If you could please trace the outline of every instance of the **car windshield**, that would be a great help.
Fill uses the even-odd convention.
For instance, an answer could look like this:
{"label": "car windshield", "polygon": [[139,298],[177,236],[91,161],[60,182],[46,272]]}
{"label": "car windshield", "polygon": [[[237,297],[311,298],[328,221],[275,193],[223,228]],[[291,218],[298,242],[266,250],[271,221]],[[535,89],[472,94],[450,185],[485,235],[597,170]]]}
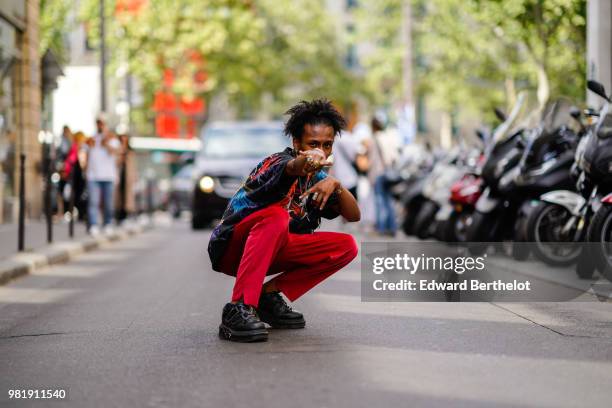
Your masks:
{"label": "car windshield", "polygon": [[288,139],[282,133],[281,129],[267,128],[225,128],[224,129],[214,128],[207,130],[204,134],[203,146],[200,155],[207,158],[262,158],[273,153],[284,150],[288,145]]}
{"label": "car windshield", "polygon": [[190,179],[193,171],[194,171],[194,166],[192,165],[186,165],[180,169],[175,175],[174,177],[177,178],[186,179]]}

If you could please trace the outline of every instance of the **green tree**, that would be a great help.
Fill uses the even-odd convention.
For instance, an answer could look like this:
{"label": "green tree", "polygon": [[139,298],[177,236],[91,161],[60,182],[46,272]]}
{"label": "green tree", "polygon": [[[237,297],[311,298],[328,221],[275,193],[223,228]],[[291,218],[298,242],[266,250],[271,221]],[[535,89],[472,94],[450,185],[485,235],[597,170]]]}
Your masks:
{"label": "green tree", "polygon": [[401,93],[401,63],[403,52],[400,34],[401,22],[399,10],[403,1],[412,1],[414,12],[414,37],[417,92],[426,95],[433,105],[448,112],[470,113],[489,112],[492,105],[511,105],[519,90],[533,91],[542,105],[551,97],[563,95],[582,101],[584,94],[585,62],[586,0],[383,0],[364,2],[359,26],[366,40],[371,39],[376,48],[367,62],[367,81],[370,91],[398,98]]}
{"label": "green tree", "polygon": [[39,49],[41,57],[50,49],[55,55],[60,63],[65,63],[67,59],[64,34],[69,31],[69,22],[67,17],[73,2],[70,0],[40,0],[40,19],[39,17],[40,38]]}
{"label": "green tree", "polygon": [[[146,122],[154,92],[162,81],[163,73],[166,68],[175,70],[174,92],[187,97],[202,96],[208,99],[219,93],[226,94],[243,115],[262,109],[279,115],[287,101],[316,96],[326,96],[341,104],[346,104],[352,98],[354,81],[342,65],[333,23],[326,14],[321,0],[296,0],[292,2],[236,0],[149,0],[136,14],[115,13],[115,2],[107,0],[109,56],[114,65],[126,63],[130,72],[143,84],[144,110],[137,114]],[[98,0],[84,0],[81,16],[89,25],[89,34],[93,44],[98,41]],[[204,81],[194,82],[193,78],[203,68],[207,74]],[[271,95],[272,105],[261,106],[263,95]]]}

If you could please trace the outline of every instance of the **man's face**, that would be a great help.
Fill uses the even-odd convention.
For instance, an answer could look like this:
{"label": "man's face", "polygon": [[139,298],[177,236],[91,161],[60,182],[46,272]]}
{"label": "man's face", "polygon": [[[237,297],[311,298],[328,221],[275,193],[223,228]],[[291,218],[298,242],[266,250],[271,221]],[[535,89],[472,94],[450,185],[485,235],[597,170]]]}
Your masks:
{"label": "man's face", "polygon": [[296,151],[303,151],[317,148],[323,150],[326,159],[332,154],[332,149],[335,137],[334,130],[331,126],[324,124],[315,124],[317,125],[306,124],[301,139],[293,139],[293,146]]}
{"label": "man's face", "polygon": [[100,120],[96,120],[96,125],[98,132],[103,132],[105,129],[105,124],[104,122]]}

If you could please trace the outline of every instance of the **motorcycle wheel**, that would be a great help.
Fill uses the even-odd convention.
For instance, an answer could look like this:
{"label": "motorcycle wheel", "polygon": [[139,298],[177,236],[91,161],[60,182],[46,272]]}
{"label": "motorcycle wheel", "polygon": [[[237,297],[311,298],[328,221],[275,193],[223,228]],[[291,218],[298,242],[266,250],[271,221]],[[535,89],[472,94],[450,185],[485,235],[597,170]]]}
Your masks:
{"label": "motorcycle wheel", "polygon": [[611,241],[612,237],[612,206],[602,206],[595,214],[589,226],[587,235],[591,254],[597,268],[602,275],[612,282],[612,245]]}
{"label": "motorcycle wheel", "polygon": [[[534,243],[533,248],[533,252],[538,259],[547,264],[553,266],[568,266],[575,263],[579,260],[582,250],[582,246],[577,244],[570,236],[564,237],[561,233],[562,228],[573,215],[564,207],[556,204],[542,202],[532,211],[527,220],[527,237],[529,241]],[[569,243],[567,247],[560,245],[565,242]]]}
{"label": "motorcycle wheel", "polygon": [[488,244],[489,231],[488,226],[492,224],[491,221],[492,214],[487,213],[487,214],[476,211],[473,211],[471,218],[471,222],[466,231],[466,241],[468,244],[468,250],[472,255],[476,256],[484,254],[487,250]]}
{"label": "motorcycle wheel", "polygon": [[520,213],[515,223],[514,233],[513,238],[511,245],[511,257],[515,260],[519,261],[523,261],[528,259],[531,253],[530,248],[526,244],[527,239],[526,232],[526,217],[524,214]]}
{"label": "motorcycle wheel", "polygon": [[456,242],[457,240],[455,233],[455,228],[457,221],[461,214],[453,210],[447,220],[443,222],[439,225],[439,239],[445,242]]}
{"label": "motorcycle wheel", "polygon": [[419,212],[415,221],[414,230],[416,236],[421,239],[428,239],[431,235],[431,226],[433,223],[436,214],[439,209],[438,205],[431,201],[426,201],[422,206]]}
{"label": "motorcycle wheel", "polygon": [[454,220],[453,227],[453,236],[456,242],[467,242],[467,230],[470,226],[472,221],[472,216],[473,210],[468,210],[464,209],[461,213],[456,213],[457,215]]}
{"label": "motorcycle wheel", "polygon": [[402,229],[407,236],[415,235],[415,221],[423,202],[422,200],[415,199],[405,206],[404,214],[404,218],[402,224]]}

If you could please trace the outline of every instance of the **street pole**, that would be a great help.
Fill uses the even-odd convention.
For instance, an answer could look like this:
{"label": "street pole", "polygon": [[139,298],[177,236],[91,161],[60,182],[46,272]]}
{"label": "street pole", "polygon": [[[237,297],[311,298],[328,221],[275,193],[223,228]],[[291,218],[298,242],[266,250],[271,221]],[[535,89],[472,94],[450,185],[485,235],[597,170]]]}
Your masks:
{"label": "street pole", "polygon": [[18,251],[24,251],[25,247],[25,163],[26,157],[22,149],[22,153],[20,155],[20,165],[19,193],[19,203],[18,226]]}
{"label": "street pole", "polygon": [[153,180],[149,177],[147,177],[147,208],[150,220],[152,220],[153,216],[154,209],[153,200]]}
{"label": "street pole", "polygon": [[105,35],[105,4],[104,0],[100,0],[99,4],[100,24],[100,99],[100,107],[102,112],[106,112],[106,83],[105,74],[106,58]]}
{"label": "street pole", "polygon": [[402,5],[402,37],[404,49],[404,55],[402,63],[403,91],[403,99],[401,108],[400,119],[398,123],[402,140],[402,144],[407,144],[413,142],[416,135],[416,117],[413,84],[413,53],[412,30],[412,0],[403,0]]}
{"label": "street pole", "polygon": [[44,161],[43,159],[44,166],[45,188],[45,195],[44,197],[45,201],[44,205],[47,231],[47,242],[52,244],[53,238],[52,211],[51,195],[52,185],[51,177],[52,173],[52,144],[45,141],[43,144]]}

